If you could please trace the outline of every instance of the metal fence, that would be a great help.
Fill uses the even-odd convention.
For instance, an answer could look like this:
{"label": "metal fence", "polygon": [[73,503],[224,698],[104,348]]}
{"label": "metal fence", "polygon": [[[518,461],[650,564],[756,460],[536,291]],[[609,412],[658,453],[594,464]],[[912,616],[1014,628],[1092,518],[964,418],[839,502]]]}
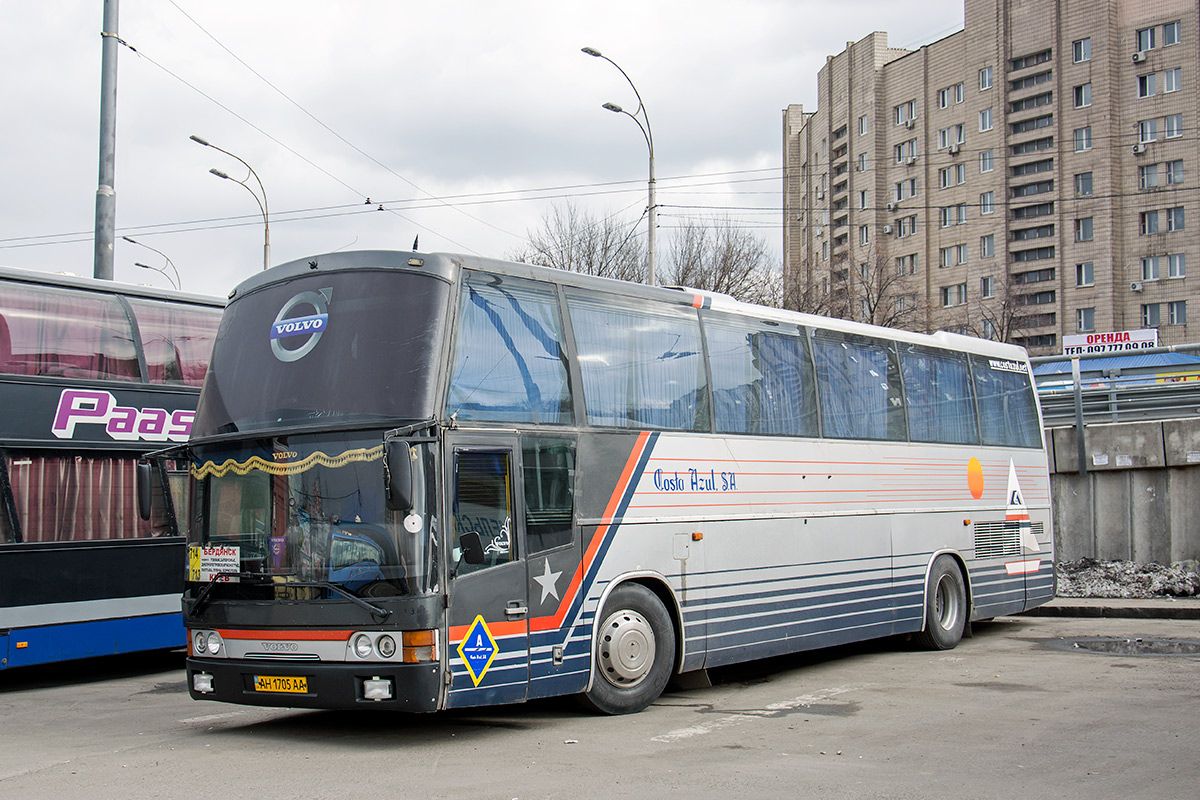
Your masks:
{"label": "metal fence", "polygon": [[[1134,354],[1095,354],[1069,359],[1063,356],[1046,356],[1032,359],[1045,426],[1050,427],[1200,417],[1200,363],[1152,363],[1155,358],[1143,358],[1173,353],[1200,356],[1200,343],[1139,350]],[[1038,373],[1038,366],[1053,363],[1070,365],[1070,371]]]}

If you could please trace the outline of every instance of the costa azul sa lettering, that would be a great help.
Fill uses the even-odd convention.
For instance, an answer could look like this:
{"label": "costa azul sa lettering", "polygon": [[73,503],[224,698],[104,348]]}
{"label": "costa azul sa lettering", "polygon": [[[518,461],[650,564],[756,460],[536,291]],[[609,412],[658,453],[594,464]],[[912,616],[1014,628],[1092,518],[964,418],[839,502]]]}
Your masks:
{"label": "costa azul sa lettering", "polygon": [[171,412],[161,408],[138,408],[118,405],[116,397],[109,391],[82,389],[65,389],[61,392],[51,431],[57,438],[70,439],[75,437],[77,425],[103,425],[108,436],[118,441],[186,441],[190,433],[195,414],[194,410],[178,410]]}
{"label": "costa azul sa lettering", "polygon": [[[280,310],[272,323],[269,336],[271,349],[277,359],[286,363],[297,361],[305,356],[315,348],[327,329],[328,325],[328,307],[332,294],[332,288],[327,288],[317,291],[308,291],[299,293],[288,300]],[[286,347],[283,340],[292,341],[294,337],[308,337],[295,348]],[[314,312],[297,316],[288,316],[297,308],[305,310],[305,306]]]}
{"label": "costa azul sa lettering", "polygon": [[659,492],[721,492],[737,490],[736,473],[732,472],[709,470],[705,471],[694,468],[688,468],[681,473],[680,471],[665,472],[658,468],[653,474],[653,484]]}

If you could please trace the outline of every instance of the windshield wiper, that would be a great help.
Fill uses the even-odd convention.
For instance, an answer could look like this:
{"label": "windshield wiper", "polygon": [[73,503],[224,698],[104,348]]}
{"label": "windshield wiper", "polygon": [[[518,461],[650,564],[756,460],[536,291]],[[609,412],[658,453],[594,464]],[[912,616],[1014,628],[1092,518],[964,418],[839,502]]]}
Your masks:
{"label": "windshield wiper", "polygon": [[[379,622],[383,622],[392,615],[392,611],[375,605],[355,595],[343,587],[327,581],[302,581],[288,580],[275,585],[290,587],[305,587],[326,589],[345,598],[377,617]],[[191,609],[191,614],[199,614],[207,604],[216,585],[229,578],[256,579],[292,578],[295,574],[277,573],[233,572],[219,572],[203,587]]]}

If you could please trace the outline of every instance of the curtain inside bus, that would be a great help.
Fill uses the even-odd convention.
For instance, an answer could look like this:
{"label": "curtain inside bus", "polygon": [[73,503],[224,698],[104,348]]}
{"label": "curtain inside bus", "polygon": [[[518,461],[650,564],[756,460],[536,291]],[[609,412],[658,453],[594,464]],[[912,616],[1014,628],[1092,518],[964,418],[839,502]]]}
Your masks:
{"label": "curtain inside bus", "polygon": [[0,372],[21,375],[138,381],[140,374],[132,328],[127,314],[115,296],[71,292],[49,287],[36,287],[13,281],[0,281]]}
{"label": "curtain inside bus", "polygon": [[179,384],[200,387],[204,379],[221,315],[220,309],[189,306],[176,303],[127,298],[136,318],[148,371],[147,380],[154,383]]}
{"label": "curtain inside bus", "polygon": [[164,535],[168,532],[165,517],[160,511],[151,522],[141,521],[136,508],[135,473],[136,458],[93,457],[89,455],[51,454],[5,450],[5,461],[15,509],[24,543],[140,538]]}

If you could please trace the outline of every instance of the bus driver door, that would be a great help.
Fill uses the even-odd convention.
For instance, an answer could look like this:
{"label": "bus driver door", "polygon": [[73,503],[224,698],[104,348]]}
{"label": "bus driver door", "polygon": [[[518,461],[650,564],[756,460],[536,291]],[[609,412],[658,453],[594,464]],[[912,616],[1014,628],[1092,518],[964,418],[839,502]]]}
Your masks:
{"label": "bus driver door", "polygon": [[520,492],[515,491],[516,459],[516,437],[503,435],[473,434],[447,436],[447,465],[451,471],[449,483],[450,535],[448,598],[449,631],[447,652],[452,677],[447,696],[446,707],[519,702],[527,698],[529,675],[528,595]]}

